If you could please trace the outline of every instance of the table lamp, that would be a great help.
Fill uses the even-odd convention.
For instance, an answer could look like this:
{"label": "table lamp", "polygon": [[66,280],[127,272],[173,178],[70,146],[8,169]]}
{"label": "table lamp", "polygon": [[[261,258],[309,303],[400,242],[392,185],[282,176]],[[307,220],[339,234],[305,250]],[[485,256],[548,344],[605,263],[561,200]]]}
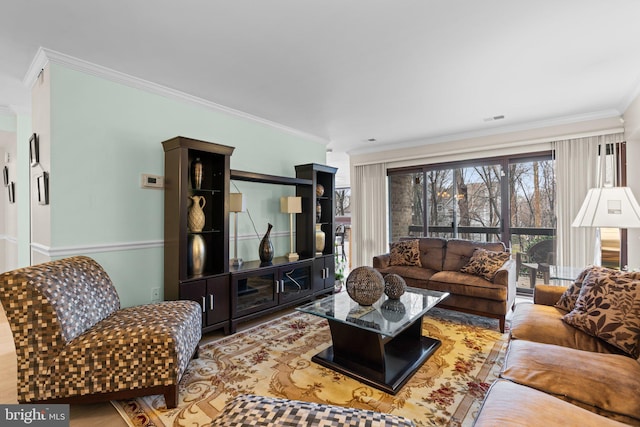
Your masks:
{"label": "table lamp", "polygon": [[290,252],[287,256],[289,261],[294,261],[299,259],[299,255],[294,251],[293,236],[293,215],[302,212],[301,197],[295,197],[292,196],[288,197],[281,197],[280,201],[281,203],[281,212],[290,214]]}
{"label": "table lamp", "polygon": [[244,212],[245,208],[244,197],[242,193],[229,193],[229,211],[235,213],[234,228],[234,258],[231,260],[232,266],[237,267],[241,266],[243,264],[243,260],[239,258],[237,254],[238,242],[237,240],[238,236],[238,212]]}

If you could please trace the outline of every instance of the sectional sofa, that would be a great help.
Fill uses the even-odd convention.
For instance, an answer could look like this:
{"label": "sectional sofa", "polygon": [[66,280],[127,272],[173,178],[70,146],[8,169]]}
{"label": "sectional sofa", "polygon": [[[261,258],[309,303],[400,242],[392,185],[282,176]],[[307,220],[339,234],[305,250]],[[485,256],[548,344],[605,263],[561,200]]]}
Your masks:
{"label": "sectional sofa", "polygon": [[625,273],[595,267],[586,269],[570,287],[536,285],[533,304],[522,303],[517,305],[511,324],[511,338],[500,379],[491,385],[475,423],[476,427],[504,425],[583,426],[605,426],[640,425],[640,273]]}

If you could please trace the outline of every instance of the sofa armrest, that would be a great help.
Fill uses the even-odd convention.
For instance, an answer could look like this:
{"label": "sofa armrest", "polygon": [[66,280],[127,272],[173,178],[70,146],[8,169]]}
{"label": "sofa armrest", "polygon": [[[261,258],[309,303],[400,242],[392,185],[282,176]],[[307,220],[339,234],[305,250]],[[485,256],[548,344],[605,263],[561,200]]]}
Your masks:
{"label": "sofa armrest", "polygon": [[390,255],[388,252],[387,254],[383,254],[379,255],[373,257],[373,268],[385,268],[389,267]]}
{"label": "sofa armrest", "polygon": [[561,296],[565,291],[568,287],[560,286],[547,285],[537,284],[534,289],[534,303],[543,305],[552,306],[556,304],[559,300]]}
{"label": "sofa armrest", "polygon": [[514,259],[508,259],[496,273],[494,277],[492,283],[502,285],[509,288],[510,281],[513,281],[515,285],[516,263]]}

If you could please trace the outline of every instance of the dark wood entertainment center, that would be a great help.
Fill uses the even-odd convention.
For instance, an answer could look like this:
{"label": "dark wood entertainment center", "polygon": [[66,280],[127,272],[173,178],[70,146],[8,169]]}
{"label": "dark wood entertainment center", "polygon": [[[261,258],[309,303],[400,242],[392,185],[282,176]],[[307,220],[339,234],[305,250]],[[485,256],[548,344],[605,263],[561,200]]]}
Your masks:
{"label": "dark wood entertainment center", "polygon": [[[186,299],[198,302],[203,309],[203,333],[222,328],[227,333],[233,333],[239,323],[291,306],[334,291],[335,178],[336,168],[313,163],[295,166],[296,178],[234,170],[230,170],[230,160],[234,147],[178,136],[162,143],[165,152],[164,253],[164,295],[167,300]],[[302,197],[302,213],[296,215],[296,249],[300,256],[299,260],[290,262],[284,257],[275,258],[270,265],[261,265],[260,261],[247,261],[237,268],[229,264],[229,197],[231,180],[290,186],[295,186],[296,196]],[[204,197],[205,228],[197,232],[189,231],[187,219],[190,196]],[[193,274],[189,269],[189,241],[197,234],[204,243],[206,254],[203,274]],[[204,172],[200,188],[196,189],[190,178],[191,165],[198,158],[202,163]],[[325,234],[325,248],[317,254],[315,246],[317,224]],[[321,210],[320,218],[315,217],[317,204]],[[325,189],[321,196],[317,191],[319,184]]]}

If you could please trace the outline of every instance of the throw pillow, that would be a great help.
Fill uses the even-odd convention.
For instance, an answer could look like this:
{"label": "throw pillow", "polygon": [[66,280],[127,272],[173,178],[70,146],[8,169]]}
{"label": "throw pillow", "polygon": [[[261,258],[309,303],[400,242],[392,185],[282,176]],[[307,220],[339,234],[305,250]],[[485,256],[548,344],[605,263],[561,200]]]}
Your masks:
{"label": "throw pillow", "polygon": [[640,273],[630,273],[618,272],[612,273],[593,271],[588,274],[583,282],[581,290],[574,309],[562,318],[565,322],[622,350],[637,359],[640,355]]}
{"label": "throw pillow", "polygon": [[419,242],[416,238],[415,240],[410,240],[395,242],[390,244],[390,260],[389,265],[404,266],[422,266],[420,259]]}
{"label": "throw pillow", "polygon": [[603,267],[594,266],[590,266],[585,268],[575,280],[575,281],[571,283],[554,306],[558,308],[568,312],[573,310],[575,306],[575,303],[579,295],[583,282],[585,278],[591,271],[600,270],[610,270]]}
{"label": "throw pillow", "polygon": [[476,247],[471,258],[467,264],[461,268],[460,272],[480,276],[491,282],[498,271],[510,257],[509,252],[503,252],[491,251]]}

